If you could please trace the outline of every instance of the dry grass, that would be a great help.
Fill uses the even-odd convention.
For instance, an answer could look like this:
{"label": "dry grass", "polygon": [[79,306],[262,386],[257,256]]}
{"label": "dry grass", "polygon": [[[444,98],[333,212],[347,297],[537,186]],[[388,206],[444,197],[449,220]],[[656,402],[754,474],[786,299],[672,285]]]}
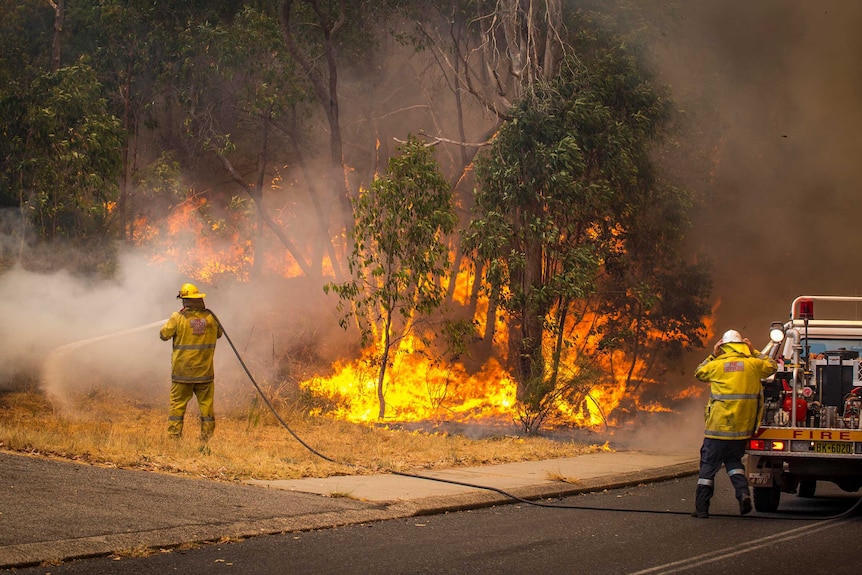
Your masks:
{"label": "dry grass", "polygon": [[197,416],[193,401],[186,416],[185,435],[181,441],[171,441],[166,434],[166,408],[138,404],[102,393],[79,398],[71,412],[57,410],[39,391],[8,392],[0,396],[0,449],[80,461],[100,465],[150,470],[229,481],[256,479],[284,479],[351,474],[364,474],[501,463],[571,456],[600,450],[603,446],[580,441],[518,436],[504,432],[474,440],[461,434],[386,426],[354,424],[322,417],[304,418],[296,412],[282,415],[296,434],[317,451],[340,463],[326,461],[305,448],[268,414],[262,415],[251,408],[230,413],[217,412],[217,427],[207,453],[202,453],[198,441]]}

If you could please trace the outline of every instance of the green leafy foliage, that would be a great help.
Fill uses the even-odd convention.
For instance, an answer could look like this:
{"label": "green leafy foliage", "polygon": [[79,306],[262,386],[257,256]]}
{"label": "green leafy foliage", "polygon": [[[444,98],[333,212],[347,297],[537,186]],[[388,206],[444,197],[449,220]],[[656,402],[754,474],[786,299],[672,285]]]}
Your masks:
{"label": "green leafy foliage", "polygon": [[41,236],[47,238],[63,237],[72,238],[102,237],[109,227],[109,208],[117,193],[116,180],[120,170],[123,135],[118,119],[109,112],[102,92],[103,88],[94,71],[84,60],[77,64],[40,76],[30,86],[22,105],[19,128],[23,132],[13,156],[20,172],[19,186],[26,195],[27,206]]}
{"label": "green leafy foliage", "polygon": [[370,189],[360,194],[354,201],[353,251],[348,261],[352,279],[342,284],[328,284],[325,289],[339,295],[341,311],[347,310],[341,325],[346,327],[352,317],[358,324],[363,345],[374,343],[379,345],[380,370],[378,381],[378,396],[380,400],[380,418],[384,416],[383,383],[391,352],[410,328],[415,317],[429,314],[442,305],[445,292],[439,281],[449,268],[449,249],[443,238],[453,232],[457,221],[452,204],[449,185],[440,173],[431,149],[411,135],[406,144],[399,148],[400,154],[390,159],[387,174],[376,179]]}
{"label": "green leafy foliage", "polygon": [[[660,302],[671,295],[657,287],[686,269],[678,255],[685,219],[686,191],[668,188],[657,181],[650,153],[668,122],[670,107],[665,89],[657,85],[623,40],[587,20],[581,20],[573,49],[579,55],[564,62],[562,75],[550,82],[540,82],[511,110],[511,119],[501,128],[490,150],[478,160],[475,216],[463,240],[486,263],[486,280],[511,318],[509,329],[509,359],[519,384],[519,396],[529,412],[539,410],[547,396],[558,394],[561,381],[578,381],[585,362],[571,359],[572,342],[565,334],[594,301],[608,302],[599,309],[619,319],[614,328],[604,323],[604,333],[607,337],[625,322],[638,324],[625,339],[629,349],[645,343],[645,333],[651,328],[664,329],[667,341],[692,340],[702,317],[705,287],[702,274],[692,269],[687,276],[699,289],[675,295],[677,312],[686,307],[692,312],[673,327],[659,318]],[[618,308],[617,290],[639,305]],[[624,266],[629,274],[623,282],[610,281]],[[672,260],[673,265],[654,266],[665,258]],[[689,307],[679,302],[687,296],[692,300]],[[560,377],[561,369],[574,375]],[[529,416],[530,425],[540,418]]]}

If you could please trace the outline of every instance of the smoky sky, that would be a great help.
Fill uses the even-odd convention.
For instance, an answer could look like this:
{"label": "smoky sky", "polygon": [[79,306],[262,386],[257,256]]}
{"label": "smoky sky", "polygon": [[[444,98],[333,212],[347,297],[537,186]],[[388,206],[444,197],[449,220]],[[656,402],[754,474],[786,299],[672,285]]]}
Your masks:
{"label": "smoky sky", "polygon": [[716,317],[716,332],[732,327],[745,331],[756,344],[765,342],[769,321],[787,319],[792,299],[799,295],[862,295],[862,228],[859,224],[862,201],[859,189],[862,178],[862,37],[857,30],[862,18],[862,3],[850,1],[762,0],[688,0],[672,4],[675,17],[665,28],[657,50],[662,79],[671,86],[675,100],[711,147],[712,170],[693,219],[692,241],[714,264],[714,294],[720,301]]}

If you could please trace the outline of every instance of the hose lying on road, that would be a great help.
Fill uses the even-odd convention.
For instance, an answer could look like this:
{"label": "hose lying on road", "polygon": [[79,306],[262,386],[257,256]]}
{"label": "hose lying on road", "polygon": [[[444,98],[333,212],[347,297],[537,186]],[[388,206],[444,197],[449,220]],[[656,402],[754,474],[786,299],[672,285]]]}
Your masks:
{"label": "hose lying on road", "polygon": [[[585,506],[551,503],[526,499],[501,489],[494,487],[423,475],[389,470],[390,474],[400,476],[438,482],[494,492],[516,501],[530,505],[547,508],[587,510],[633,513],[682,515],[689,516],[690,512],[663,510],[626,509],[592,506]],[[250,381],[265,404],[282,426],[304,447],[315,455],[329,462],[362,470],[362,466],[348,462],[340,462],[318,451],[308,444],[297,434],[291,428],[278,413],[249,370],[223,324],[212,311],[207,310],[221,327],[225,337]],[[861,497],[851,508],[837,515],[824,517],[784,516],[775,517],[749,516],[758,519],[784,519],[795,520],[806,519],[813,520],[836,519],[854,515],[862,505]],[[724,514],[711,514],[710,517],[739,517],[738,515]]]}

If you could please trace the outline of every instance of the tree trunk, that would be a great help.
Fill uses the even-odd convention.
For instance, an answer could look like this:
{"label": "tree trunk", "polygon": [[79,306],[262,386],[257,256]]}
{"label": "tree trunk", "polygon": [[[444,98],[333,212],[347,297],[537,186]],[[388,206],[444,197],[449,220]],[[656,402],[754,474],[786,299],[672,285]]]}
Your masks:
{"label": "tree trunk", "polygon": [[[277,223],[271,217],[263,202],[263,196],[261,187],[259,187],[263,176],[260,165],[261,159],[266,157],[266,128],[264,127],[264,142],[259,156],[258,179],[259,184],[250,186],[235,169],[232,163],[224,154],[216,152],[219,158],[231,177],[254,201],[261,219],[279,239],[300,267],[306,277],[313,278],[314,276],[303,255],[288,237]],[[265,120],[264,126],[269,125]]]}
{"label": "tree trunk", "polygon": [[542,249],[539,241],[530,240],[525,249],[524,269],[512,269],[513,284],[521,286],[523,293],[523,305],[514,315],[509,335],[510,351],[515,364],[518,389],[518,399],[524,399],[531,386],[535,386],[543,380],[545,364],[543,353],[544,313],[536,299],[536,291],[542,288]]}
{"label": "tree trunk", "polygon": [[[318,239],[316,243],[329,257],[337,283],[343,281],[343,273],[330,236],[330,218],[328,213],[324,211],[321,201],[321,194],[316,187],[315,179],[309,171],[307,162],[301,148],[298,144],[296,136],[298,131],[294,125],[291,131],[290,144],[297,159],[297,163],[305,179],[315,212],[318,225]],[[322,251],[319,262],[315,260],[311,265],[316,269],[321,269],[322,276]]]}
{"label": "tree trunk", "polygon": [[557,336],[553,352],[552,359],[550,382],[552,388],[556,386],[559,374],[559,368],[561,361],[562,351],[564,344],[564,336],[565,324],[568,312],[568,301],[562,301],[559,307],[559,318],[557,324]]}
{"label": "tree trunk", "polygon": [[323,42],[327,65],[327,75],[322,74],[297,44],[290,28],[291,11],[295,0],[285,0],[281,6],[281,23],[282,35],[288,49],[310,80],[315,96],[325,113],[329,126],[331,172],[334,198],[339,209],[339,219],[348,233],[352,228],[352,212],[346,166],[344,165],[342,136],[340,127],[337,64],[333,38],[345,23],[345,16],[343,0],[339,1],[339,15],[334,21],[328,21],[317,0],[303,0],[317,14],[319,27],[323,36]]}
{"label": "tree trunk", "polygon": [[383,420],[385,416],[385,411],[386,407],[384,389],[385,376],[388,364],[388,360],[392,343],[391,340],[392,311],[387,309],[384,330],[384,341],[380,367],[378,372],[377,393],[379,406],[378,419]]}
{"label": "tree trunk", "polygon": [[[485,363],[492,355],[493,351],[493,343],[496,330],[496,319],[499,302],[499,288],[493,288],[488,298],[488,306],[485,318],[486,325],[481,344],[479,358],[477,358],[481,363]],[[475,290],[471,299],[471,308],[475,308],[475,304],[478,299],[478,290]],[[480,285],[481,269],[477,271],[477,277],[474,282],[474,286],[478,287]]]}
{"label": "tree trunk", "polygon": [[48,2],[54,10],[54,19],[51,58],[51,69],[54,73],[62,67],[62,48],[61,43],[64,24],[65,0],[48,0]]}

